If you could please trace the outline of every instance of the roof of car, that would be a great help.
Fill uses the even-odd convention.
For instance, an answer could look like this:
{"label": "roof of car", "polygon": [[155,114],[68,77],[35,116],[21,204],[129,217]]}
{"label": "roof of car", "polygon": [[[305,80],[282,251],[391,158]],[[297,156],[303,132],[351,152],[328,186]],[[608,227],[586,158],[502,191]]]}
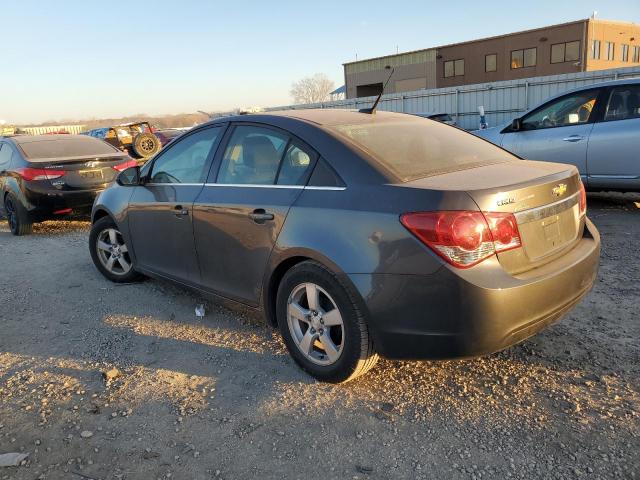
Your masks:
{"label": "roof of car", "polygon": [[222,118],[214,120],[217,124],[221,121],[249,121],[253,118],[268,119],[268,117],[283,117],[301,120],[319,125],[325,126],[349,124],[358,124],[377,123],[383,120],[386,121],[401,120],[410,121],[420,121],[418,117],[401,113],[378,111],[373,114],[363,113],[356,110],[334,109],[301,109],[297,110],[291,110],[273,111]]}
{"label": "roof of car", "polygon": [[[45,135],[23,135],[11,137],[12,141],[17,144],[23,144],[44,141],[49,141],[59,139],[63,139],[76,138],[80,136],[68,134],[47,134]],[[90,136],[85,138],[91,138]]]}

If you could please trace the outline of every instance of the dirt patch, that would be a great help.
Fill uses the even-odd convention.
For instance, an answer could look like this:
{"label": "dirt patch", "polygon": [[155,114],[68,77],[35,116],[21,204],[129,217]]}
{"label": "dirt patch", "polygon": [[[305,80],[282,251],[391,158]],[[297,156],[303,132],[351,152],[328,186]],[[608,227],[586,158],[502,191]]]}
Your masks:
{"label": "dirt patch", "polygon": [[[636,252],[640,228],[640,213],[634,196],[596,195],[589,197],[589,213],[603,237],[601,270],[595,289],[559,323],[515,348],[481,359],[453,362],[382,362],[366,377],[341,387],[317,383],[300,371],[289,357],[279,336],[251,313],[208,304],[205,318],[195,317],[194,307],[204,301],[190,293],[157,281],[117,286],[103,279],[91,263],[87,246],[88,222],[47,222],[36,227],[32,236],[17,238],[0,226],[0,263],[2,271],[0,306],[0,452],[30,453],[21,467],[0,468],[0,479],[99,479],[388,478],[628,478],[640,475],[640,325],[637,315],[640,298],[640,261]],[[118,371],[105,380],[104,373],[114,368]]]}

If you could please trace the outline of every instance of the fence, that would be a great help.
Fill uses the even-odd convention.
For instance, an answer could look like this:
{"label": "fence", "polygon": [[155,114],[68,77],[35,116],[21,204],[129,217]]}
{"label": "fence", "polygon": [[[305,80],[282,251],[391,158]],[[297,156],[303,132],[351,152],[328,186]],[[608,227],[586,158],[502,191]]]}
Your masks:
{"label": "fence", "polygon": [[[640,67],[625,68],[529,78],[524,79],[409,92],[383,95],[377,109],[407,113],[450,113],[460,127],[467,129],[477,129],[479,125],[478,106],[484,106],[486,118],[489,126],[494,126],[508,121],[551,96],[578,87],[610,80],[635,77],[640,77]],[[334,108],[357,109],[371,106],[376,97],[365,97],[361,98],[311,104],[285,106],[266,108],[267,111],[316,108]]]}

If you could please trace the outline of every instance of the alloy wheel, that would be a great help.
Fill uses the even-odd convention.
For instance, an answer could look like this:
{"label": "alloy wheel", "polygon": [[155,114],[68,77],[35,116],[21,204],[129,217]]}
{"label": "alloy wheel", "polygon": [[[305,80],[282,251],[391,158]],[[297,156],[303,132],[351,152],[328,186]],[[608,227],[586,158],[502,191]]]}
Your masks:
{"label": "alloy wheel", "polygon": [[312,283],[303,283],[293,289],[288,299],[287,310],[287,322],[293,340],[300,351],[308,360],[316,364],[326,366],[334,364],[340,357],[343,352],[345,331],[342,316],[335,301],[326,291],[316,284]]}
{"label": "alloy wheel", "polygon": [[117,229],[111,228],[107,228],[99,233],[96,242],[96,250],[101,263],[107,271],[115,275],[125,275],[131,270],[132,264],[127,247],[121,234]]}

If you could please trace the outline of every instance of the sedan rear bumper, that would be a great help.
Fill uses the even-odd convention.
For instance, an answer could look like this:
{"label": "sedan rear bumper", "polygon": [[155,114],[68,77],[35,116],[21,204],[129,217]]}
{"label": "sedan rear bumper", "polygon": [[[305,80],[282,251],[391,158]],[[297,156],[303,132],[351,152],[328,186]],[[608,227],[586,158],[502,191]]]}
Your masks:
{"label": "sedan rear bumper", "polygon": [[102,190],[94,190],[58,191],[51,189],[39,191],[31,190],[27,191],[26,199],[30,205],[29,211],[34,218],[39,219],[44,219],[56,217],[54,212],[61,211],[71,208],[75,212],[90,212],[94,201],[97,196]]}
{"label": "sedan rear bumper", "polygon": [[521,275],[512,276],[505,272],[495,257],[471,269],[461,270],[446,266],[431,275],[415,275],[357,274],[349,276],[364,300],[369,316],[371,333],[378,352],[384,357],[398,359],[439,359],[473,357],[493,353],[526,339],[560,318],[581,300],[593,286],[599,265],[600,241],[599,235],[593,224],[587,219],[583,237],[571,251],[546,265]]}

